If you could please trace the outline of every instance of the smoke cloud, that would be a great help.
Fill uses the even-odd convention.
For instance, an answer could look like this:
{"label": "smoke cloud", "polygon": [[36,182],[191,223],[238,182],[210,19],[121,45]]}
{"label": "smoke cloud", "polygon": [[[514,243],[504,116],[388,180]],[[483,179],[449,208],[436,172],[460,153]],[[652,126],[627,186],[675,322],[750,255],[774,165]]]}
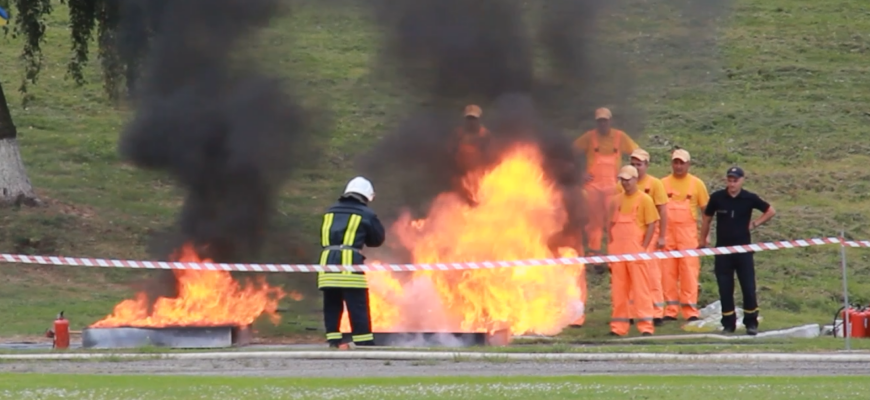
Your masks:
{"label": "smoke cloud", "polygon": [[[645,116],[635,101],[637,67],[646,63],[665,64],[662,59],[689,58],[710,46],[711,24],[729,8],[726,3],[673,0],[651,3],[634,0],[475,0],[420,0],[411,2],[396,0],[358,0],[367,5],[384,33],[381,52],[375,70],[391,86],[404,88],[419,102],[407,108],[404,119],[360,160],[360,170],[373,178],[382,199],[397,199],[398,204],[375,204],[386,218],[395,217],[400,205],[408,207],[421,217],[436,194],[451,189],[451,178],[461,174],[446,143],[462,123],[462,108],[469,103],[479,104],[484,110],[482,121],[493,134],[497,150],[520,139],[537,141],[547,159],[546,170],[551,179],[563,185],[566,207],[570,215],[564,234],[577,230],[585,222],[584,205],[577,189],[586,164],[584,157],[571,152],[572,141],[594,126],[593,113],[597,107],[609,107],[614,113],[614,126],[636,138],[644,133]],[[665,42],[653,40],[640,41],[641,51],[614,47],[614,37],[623,33],[629,17],[636,19],[656,32],[640,32],[639,37],[668,38]],[[661,34],[670,24],[681,23],[683,35]]]}
{"label": "smoke cloud", "polygon": [[[281,0],[216,0],[154,1],[127,0],[123,3],[122,40],[131,40],[131,46],[142,47],[142,39],[134,32],[142,32],[143,19],[157,19],[158,33],[151,41],[141,83],[137,88],[136,113],[121,135],[119,150],[123,158],[141,168],[160,170],[170,173],[185,191],[184,205],[179,217],[180,240],[195,243],[201,255],[220,261],[233,262],[256,253],[262,243],[278,190],[294,167],[306,156],[313,156],[310,139],[311,117],[288,92],[286,81],[261,73],[255,60],[243,47],[255,32],[286,11]],[[173,249],[182,243],[174,241]]]}
{"label": "smoke cloud", "polygon": [[[394,217],[399,205],[409,207],[418,214],[423,213],[434,196],[451,188],[451,179],[462,174],[448,145],[455,130],[462,122],[461,108],[470,103],[478,104],[484,109],[483,122],[493,134],[493,154],[519,140],[536,142],[546,157],[546,170],[551,179],[564,186],[565,202],[570,215],[566,232],[578,229],[584,221],[582,201],[570,187],[578,183],[585,164],[571,153],[571,144],[575,136],[564,133],[563,128],[575,129],[581,120],[591,120],[595,107],[610,106],[621,115],[636,115],[628,102],[630,77],[609,66],[604,53],[590,55],[596,32],[595,20],[605,1],[544,1],[530,13],[519,0],[427,0],[408,2],[389,0],[367,0],[380,25],[387,28],[377,70],[391,78],[391,83],[407,89],[425,105],[408,110],[410,116],[361,159],[360,168],[382,188],[400,188],[382,196],[399,199],[399,204],[388,204],[384,213],[386,218]],[[536,59],[539,55],[549,59],[549,73],[542,73]],[[534,16],[540,29],[535,31],[527,24],[529,15]],[[601,80],[599,74],[616,73],[617,79]]]}

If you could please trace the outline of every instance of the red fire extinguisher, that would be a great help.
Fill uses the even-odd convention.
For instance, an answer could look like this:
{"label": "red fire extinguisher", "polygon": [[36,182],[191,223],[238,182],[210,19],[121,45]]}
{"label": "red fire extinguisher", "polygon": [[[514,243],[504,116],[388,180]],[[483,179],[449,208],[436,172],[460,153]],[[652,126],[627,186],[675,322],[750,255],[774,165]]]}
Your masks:
{"label": "red fire extinguisher", "polygon": [[[851,338],[863,338],[867,336],[866,316],[869,310],[862,308],[854,307],[850,307],[843,311],[843,321],[848,321],[849,329],[848,333]],[[846,333],[844,325],[844,334]]]}
{"label": "red fire extinguisher", "polygon": [[869,305],[864,309],[863,316],[864,327],[865,329],[863,338],[870,338],[870,305]]}
{"label": "red fire extinguisher", "polygon": [[59,349],[67,349],[70,343],[69,328],[69,321],[63,317],[63,311],[61,311],[54,322],[53,329],[54,327],[54,340],[53,347]]}

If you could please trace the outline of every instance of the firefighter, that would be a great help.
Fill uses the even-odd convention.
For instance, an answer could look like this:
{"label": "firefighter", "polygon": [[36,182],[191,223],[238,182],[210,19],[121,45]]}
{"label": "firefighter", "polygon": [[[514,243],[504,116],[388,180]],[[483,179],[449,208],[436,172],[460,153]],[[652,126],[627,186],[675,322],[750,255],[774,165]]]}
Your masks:
{"label": "firefighter", "polygon": [[584,177],[588,206],[590,210],[586,228],[586,241],[590,255],[601,254],[602,242],[605,228],[608,224],[606,212],[600,212],[607,210],[609,204],[618,192],[616,176],[622,163],[621,155],[630,153],[640,147],[624,132],[611,127],[612,112],[606,108],[598,108],[595,113],[597,127],[593,130],[588,131],[574,141],[575,151],[584,153],[587,160],[587,172]]}
{"label": "firefighter", "polygon": [[[321,231],[321,240],[322,250],[319,263],[323,265],[362,265],[365,259],[361,251],[363,246],[378,247],[385,241],[385,230],[377,216],[367,205],[376,197],[371,182],[362,177],[354,177],[347,185],[343,195],[324,213]],[[363,272],[340,271],[342,272],[319,272],[318,277],[318,287],[323,293],[323,310],[327,341],[330,347],[335,348],[340,346],[342,339],[340,324],[345,305],[346,305],[352,330],[352,340],[355,345],[361,346],[374,345],[374,338],[371,328],[371,321],[367,280]]]}
{"label": "firefighter", "polygon": [[[751,245],[751,235],[750,231],[770,220],[776,214],[775,209],[758,195],[742,188],[745,175],[741,167],[732,167],[726,172],[727,188],[712,193],[705,209],[701,231],[701,242],[699,248],[707,247],[708,243],[706,239],[709,233],[713,216],[716,215],[716,231],[717,247],[742,245]],[[714,270],[717,281],[722,309],[721,323],[726,333],[733,333],[736,329],[736,319],[734,299],[734,276],[736,272],[743,296],[744,317],[743,322],[748,335],[756,335],[758,331],[758,310],[753,252],[746,253],[724,254],[715,256]],[[757,220],[751,220],[753,209],[763,213]]]}
{"label": "firefighter", "polygon": [[[695,249],[699,246],[698,229],[698,220],[709,200],[709,196],[705,183],[700,179],[689,173],[691,159],[689,152],[683,149],[676,149],[672,154],[672,173],[662,179],[668,198],[667,208],[666,251]],[[688,321],[696,321],[699,316],[697,301],[698,297],[698,280],[700,269],[700,258],[687,256],[680,258],[674,258],[662,260],[663,289],[666,306],[664,316],[664,321],[676,321],[679,312]]]}
{"label": "firefighter", "polygon": [[[655,228],[652,241],[646,251],[651,252],[660,251],[664,249],[666,242],[666,237],[663,233],[667,231],[667,195],[661,180],[647,173],[650,159],[649,153],[642,149],[636,149],[630,156],[631,164],[638,170],[638,185],[639,189],[650,196],[653,200],[659,214],[660,219]],[[648,263],[651,295],[654,303],[654,326],[662,326],[664,313],[664,301],[662,285],[661,260],[652,258]],[[635,317],[637,313],[630,298],[630,314]],[[619,191],[624,192],[621,185]]]}
{"label": "firefighter", "polygon": [[[609,236],[609,248],[613,254],[631,254],[642,253],[651,243],[656,224],[659,219],[658,212],[651,197],[638,189],[638,173],[636,168],[628,164],[620,170],[618,177],[625,193],[619,194],[612,203],[610,209],[612,214]],[[623,336],[628,333],[630,324],[629,317],[629,296],[634,297],[637,316],[636,327],[645,337],[654,334],[654,314],[648,272],[648,264],[646,260],[616,262],[611,264],[611,287],[612,315],[610,325],[611,330],[610,335]]]}
{"label": "firefighter", "polygon": [[455,135],[453,152],[458,170],[453,177],[453,186],[455,191],[463,196],[468,203],[472,205],[476,204],[471,190],[464,185],[463,178],[467,173],[478,169],[485,165],[485,155],[491,135],[487,128],[483,126],[481,122],[482,110],[478,105],[470,104],[465,107],[463,125],[457,128]]}

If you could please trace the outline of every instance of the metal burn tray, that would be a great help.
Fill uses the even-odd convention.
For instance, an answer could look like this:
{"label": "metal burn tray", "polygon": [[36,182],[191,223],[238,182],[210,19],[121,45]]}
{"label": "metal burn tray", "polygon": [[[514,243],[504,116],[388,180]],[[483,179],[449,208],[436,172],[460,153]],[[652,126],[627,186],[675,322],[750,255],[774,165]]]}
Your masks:
{"label": "metal burn tray", "polygon": [[[374,338],[375,346],[394,347],[464,347],[487,346],[503,346],[508,344],[509,340],[509,334],[505,331],[498,331],[492,334],[481,332],[374,332]],[[349,333],[344,333],[342,342],[347,343],[352,342],[352,335]]]}
{"label": "metal burn tray", "polygon": [[250,344],[252,335],[250,326],[211,326],[205,327],[187,326],[160,328],[142,327],[87,328],[82,330],[82,347],[87,348],[105,349],[120,348],[132,348],[150,346],[186,349],[223,348]]}

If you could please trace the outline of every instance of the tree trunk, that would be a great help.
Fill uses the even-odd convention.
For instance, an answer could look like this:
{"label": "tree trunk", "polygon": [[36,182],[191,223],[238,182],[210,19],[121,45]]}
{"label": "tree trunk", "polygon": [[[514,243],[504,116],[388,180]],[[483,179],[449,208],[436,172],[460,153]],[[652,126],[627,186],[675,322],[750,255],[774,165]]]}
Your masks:
{"label": "tree trunk", "polygon": [[25,205],[32,206],[41,204],[34,192],[19,152],[17,141],[17,131],[12,119],[10,111],[0,83],[0,207]]}

